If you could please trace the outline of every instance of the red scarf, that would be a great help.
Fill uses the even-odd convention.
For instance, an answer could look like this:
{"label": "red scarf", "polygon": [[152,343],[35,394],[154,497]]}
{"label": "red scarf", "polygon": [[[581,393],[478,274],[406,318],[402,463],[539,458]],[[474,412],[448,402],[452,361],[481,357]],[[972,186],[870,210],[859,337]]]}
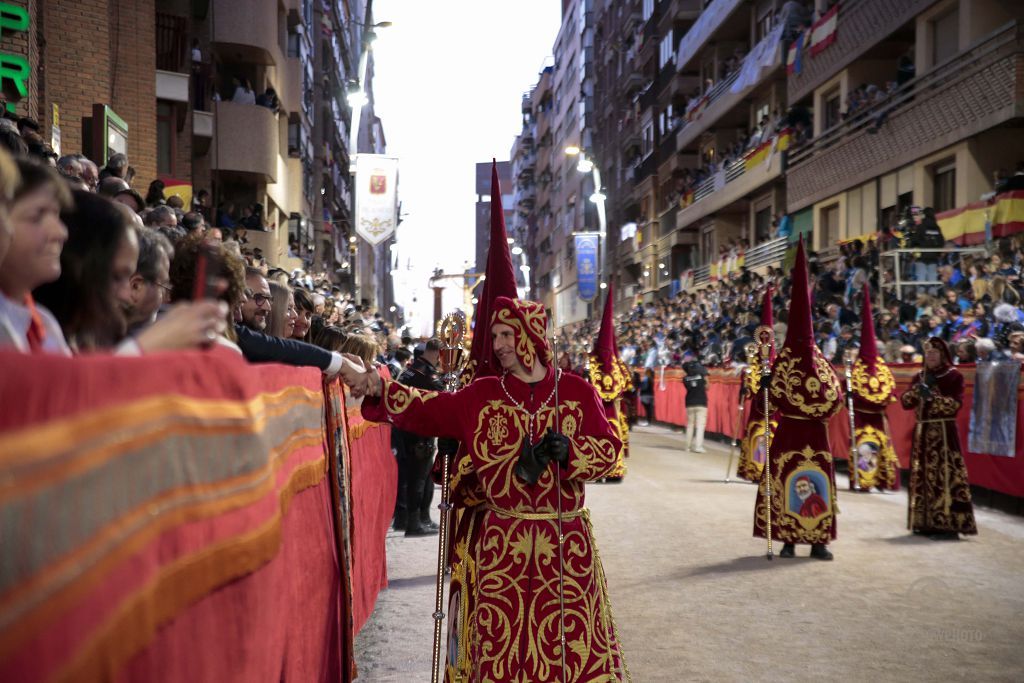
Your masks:
{"label": "red scarf", "polygon": [[28,308],[30,315],[30,322],[26,336],[28,345],[31,352],[36,352],[41,351],[46,337],[46,333],[41,315],[36,307],[34,300],[31,294],[27,294],[24,301],[24,305]]}

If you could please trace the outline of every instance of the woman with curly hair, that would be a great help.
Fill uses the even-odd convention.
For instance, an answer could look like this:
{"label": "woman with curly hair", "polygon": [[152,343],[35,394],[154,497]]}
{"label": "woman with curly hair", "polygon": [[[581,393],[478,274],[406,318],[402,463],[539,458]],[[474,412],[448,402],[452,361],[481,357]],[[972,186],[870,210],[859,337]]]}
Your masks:
{"label": "woman with curly hair", "polygon": [[211,263],[217,264],[217,271],[215,275],[220,281],[220,292],[216,298],[225,304],[225,313],[222,317],[225,324],[223,338],[233,343],[238,341],[232,319],[228,317],[232,311],[241,305],[245,289],[245,269],[244,260],[221,242],[207,240],[202,234],[189,234],[177,244],[176,251],[170,267],[171,297],[174,302],[189,300],[194,296],[194,292],[199,254],[201,250],[206,249]]}

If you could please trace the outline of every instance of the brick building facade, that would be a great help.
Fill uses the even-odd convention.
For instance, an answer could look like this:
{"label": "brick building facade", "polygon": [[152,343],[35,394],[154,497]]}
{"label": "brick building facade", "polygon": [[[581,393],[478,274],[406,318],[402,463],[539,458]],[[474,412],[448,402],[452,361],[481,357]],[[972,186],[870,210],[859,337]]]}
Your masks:
{"label": "brick building facade", "polygon": [[9,78],[3,81],[4,92],[17,114],[30,116],[41,123],[44,140],[51,140],[53,121],[53,104],[58,105],[62,153],[83,152],[83,118],[91,117],[94,103],[109,105],[128,125],[128,157],[137,174],[134,186],[144,188],[156,175],[156,129],[155,52],[154,48],[155,12],[154,0],[26,0],[9,4],[23,8],[28,16],[28,31],[13,31],[6,27],[0,40],[0,52],[21,56],[28,60],[30,70],[26,97],[19,98],[15,84]]}

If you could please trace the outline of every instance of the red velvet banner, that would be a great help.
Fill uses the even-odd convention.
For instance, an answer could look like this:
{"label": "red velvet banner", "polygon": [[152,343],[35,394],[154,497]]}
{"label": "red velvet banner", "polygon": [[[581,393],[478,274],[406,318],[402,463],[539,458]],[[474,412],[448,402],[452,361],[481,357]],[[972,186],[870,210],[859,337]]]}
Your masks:
{"label": "red velvet banner", "polygon": [[[385,537],[394,502],[396,475],[387,426],[361,424],[350,433],[351,465],[345,477],[353,501],[349,539],[338,539],[324,428],[325,400],[319,371],[272,365],[251,366],[232,352],[217,350],[140,358],[27,356],[0,352],[0,545],[6,561],[0,563],[0,680],[219,680],[351,680],[352,617],[358,629],[370,614],[377,592],[386,584]],[[354,585],[349,593],[339,540],[352,541]]]}
{"label": "red velvet banner", "polygon": [[[974,387],[974,366],[966,365],[959,368],[965,377],[964,407],[957,416],[957,423],[970,483],[1014,496],[1024,497],[1024,448],[1024,381],[1018,389],[1016,438],[1016,458],[971,453],[967,448],[968,434]],[[714,370],[709,374],[707,431],[733,438],[737,436],[739,381],[736,375]],[[685,389],[681,381],[682,371],[668,368],[665,372],[663,385],[657,378],[655,385],[655,416],[658,421],[685,426]],[[904,411],[897,402],[887,409],[890,434],[902,468],[908,469],[915,417],[912,411]],[[831,449],[835,458],[847,460],[849,447],[849,425],[847,413],[844,409],[830,420],[829,428]],[[890,364],[897,382],[897,396],[906,390],[911,379],[921,366]]]}
{"label": "red velvet banner", "polygon": [[349,429],[358,430],[359,423],[365,425],[361,435],[352,442],[353,558],[353,618],[357,634],[372,613],[378,593],[388,585],[385,539],[392,520],[397,492],[397,465],[390,446],[390,425],[363,422],[357,411],[349,411]]}

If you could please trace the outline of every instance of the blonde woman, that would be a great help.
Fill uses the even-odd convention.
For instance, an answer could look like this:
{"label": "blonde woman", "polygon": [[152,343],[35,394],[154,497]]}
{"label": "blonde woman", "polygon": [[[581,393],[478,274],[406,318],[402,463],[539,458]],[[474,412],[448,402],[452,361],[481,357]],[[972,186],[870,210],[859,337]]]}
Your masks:
{"label": "blonde woman", "polygon": [[288,287],[275,282],[270,282],[271,298],[271,310],[267,333],[277,338],[289,338],[293,335],[297,314],[292,290]]}
{"label": "blonde woman", "polygon": [[372,336],[361,334],[348,334],[340,350],[343,353],[349,353],[357,356],[363,360],[367,365],[372,365],[378,356],[380,351],[377,343]]}

